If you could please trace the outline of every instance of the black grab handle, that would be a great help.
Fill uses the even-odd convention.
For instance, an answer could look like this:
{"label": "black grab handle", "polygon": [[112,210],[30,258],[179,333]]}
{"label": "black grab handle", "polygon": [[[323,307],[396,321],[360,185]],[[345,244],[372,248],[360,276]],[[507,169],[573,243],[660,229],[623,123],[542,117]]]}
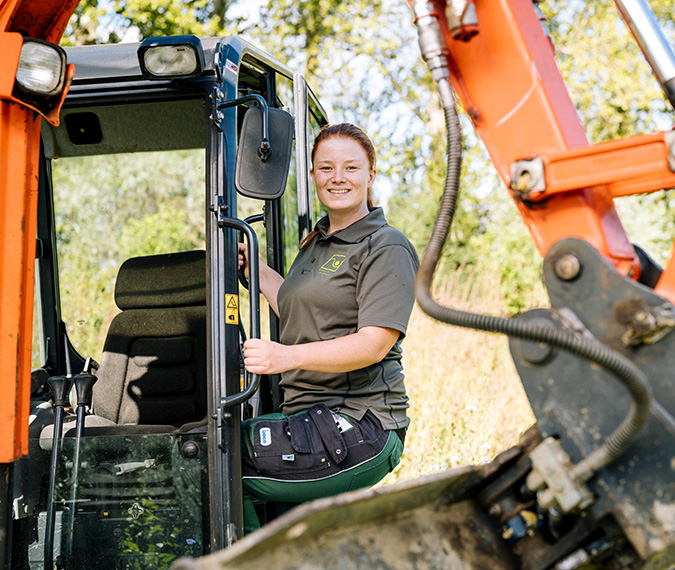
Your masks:
{"label": "black grab handle", "polygon": [[[260,303],[259,298],[260,294],[258,252],[258,241],[255,233],[249,224],[236,218],[230,218],[224,217],[219,220],[219,224],[239,231],[245,234],[247,238],[249,266],[250,328],[249,338],[260,339]],[[251,373],[251,380],[249,384],[244,390],[221,399],[221,407],[225,409],[242,403],[252,397],[257,390],[260,382],[260,375]]]}

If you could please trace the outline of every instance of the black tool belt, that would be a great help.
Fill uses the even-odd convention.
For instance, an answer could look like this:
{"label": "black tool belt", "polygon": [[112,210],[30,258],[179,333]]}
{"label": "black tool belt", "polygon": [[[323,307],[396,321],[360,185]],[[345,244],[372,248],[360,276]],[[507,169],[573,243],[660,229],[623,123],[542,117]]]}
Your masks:
{"label": "black tool belt", "polygon": [[360,421],[336,414],[323,404],[317,404],[305,411],[289,416],[273,414],[258,417],[244,422],[242,428],[243,443],[242,466],[244,476],[260,476],[286,480],[305,480],[312,477],[323,477],[360,464],[371,459],[380,453],[393,433],[383,429],[376,417],[369,410]]}

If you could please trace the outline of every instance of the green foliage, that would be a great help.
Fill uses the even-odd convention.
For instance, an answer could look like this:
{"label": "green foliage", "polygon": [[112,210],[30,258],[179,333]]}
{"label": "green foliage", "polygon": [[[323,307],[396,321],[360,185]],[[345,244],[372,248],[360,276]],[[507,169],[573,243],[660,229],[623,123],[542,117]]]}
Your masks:
{"label": "green foliage", "polygon": [[113,301],[114,282],[120,264],[128,257],[192,249],[205,249],[204,151],[181,151],[168,153],[146,153],[63,159],[53,161],[53,178],[55,197],[57,246],[59,254],[59,275],[61,291],[62,318],[66,322],[71,340],[82,354],[97,357],[102,349],[103,334],[117,311]]}
{"label": "green foliage", "polygon": [[627,233],[634,243],[642,247],[660,266],[665,266],[670,258],[673,246],[673,236],[675,232],[675,201],[669,191],[661,191],[652,194],[623,198],[616,201],[617,210]]}
{"label": "green foliage", "polygon": [[[359,124],[370,134],[378,150],[379,181],[375,189],[392,224],[403,230],[422,253],[432,228],[445,177],[445,147],[443,119],[426,66],[419,60],[416,33],[409,9],[403,0],[340,2],[336,0],[262,1],[257,13],[246,15],[247,2],[240,0],[134,0],[103,3],[87,0],[78,7],[64,44],[116,41],[132,32],[139,37],[185,33],[204,35],[239,33],[290,66],[303,70],[335,122],[345,120]],[[541,4],[551,29],[559,66],[592,143],[656,130],[672,123],[674,119],[648,66],[611,0],[569,3],[562,0],[550,0]],[[467,265],[495,272],[499,275],[509,311],[523,307],[529,290],[540,287],[539,261],[522,222],[467,120],[463,119],[466,147],[460,196],[455,219],[443,257],[445,272]],[[624,220],[630,234],[662,264],[667,258],[675,221],[666,193],[620,200],[617,209],[630,215]],[[156,226],[170,232],[167,213],[151,212],[143,224],[134,223],[144,243],[167,238]],[[653,0],[650,4],[665,27],[669,39],[674,37],[675,23],[670,0]]]}
{"label": "green foliage", "polygon": [[133,218],[122,229],[119,243],[121,251],[128,257],[133,257],[147,255],[162,251],[180,251],[204,248],[204,232],[198,230],[194,233],[186,232],[184,219],[185,209],[185,200],[177,199],[163,206],[160,211],[144,215],[143,218]]}
{"label": "green foliage", "polygon": [[[673,115],[651,70],[630,32],[621,19],[614,3],[610,0],[603,0],[590,3],[581,3],[572,10],[567,3],[560,1],[544,3],[543,7],[548,15],[556,49],[558,64],[564,76],[571,96],[578,110],[591,142],[597,142],[657,130],[657,119],[672,121]],[[669,24],[672,39],[673,24],[672,3],[662,2],[649,2],[664,25]]]}
{"label": "green foliage", "polygon": [[224,14],[230,2],[223,0],[215,2],[208,0],[184,0],[180,2],[168,2],[161,0],[114,0],[113,4],[117,15],[121,17],[124,27],[137,29],[141,38],[160,36],[194,34],[200,36],[212,36],[223,35],[227,33],[224,23]]}
{"label": "green foliage", "polygon": [[104,2],[97,0],[85,0],[77,6],[61,43],[66,46],[105,43],[117,43],[129,37],[134,39],[161,36],[193,34],[204,37],[227,35],[235,32],[241,24],[241,18],[226,18],[227,9],[233,4],[233,0],[182,0],[178,2],[170,2],[166,0],[115,0]]}
{"label": "green foliage", "polygon": [[167,523],[157,514],[163,511],[155,501],[143,497],[137,502],[143,510],[143,515],[138,519],[131,519],[123,528],[119,541],[119,553],[127,559],[125,567],[131,570],[165,570],[184,548],[180,542],[181,528],[177,526],[167,527]]}
{"label": "green foliage", "polygon": [[69,24],[60,45],[66,46],[85,45],[99,43],[100,39],[100,23],[101,19],[106,13],[105,9],[99,7],[98,0],[89,0],[79,3],[70,19]]}

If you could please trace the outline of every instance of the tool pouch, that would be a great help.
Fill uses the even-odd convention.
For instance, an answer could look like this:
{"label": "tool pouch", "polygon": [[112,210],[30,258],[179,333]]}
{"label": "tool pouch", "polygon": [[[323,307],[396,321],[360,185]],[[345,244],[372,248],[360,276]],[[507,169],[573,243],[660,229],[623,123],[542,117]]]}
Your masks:
{"label": "tool pouch", "polygon": [[330,409],[323,404],[317,404],[309,409],[291,416],[272,414],[249,420],[243,424],[243,434],[246,447],[242,461],[243,475],[268,475],[272,476],[296,473],[301,475],[311,471],[319,471],[333,467],[343,461],[347,456],[347,449],[342,435],[332,416]]}

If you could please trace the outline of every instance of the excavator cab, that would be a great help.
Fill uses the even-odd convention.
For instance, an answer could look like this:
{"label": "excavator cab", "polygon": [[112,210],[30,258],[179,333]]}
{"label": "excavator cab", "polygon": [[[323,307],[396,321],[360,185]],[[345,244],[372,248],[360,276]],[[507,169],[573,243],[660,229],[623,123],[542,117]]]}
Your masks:
{"label": "excavator cab", "polygon": [[11,488],[12,509],[11,568],[166,568],[177,556],[195,557],[228,546],[243,535],[243,521],[239,441],[241,419],[279,409],[278,378],[250,376],[244,369],[241,347],[246,337],[278,338],[278,321],[259,306],[259,283],[255,263],[247,280],[238,275],[238,242],[246,242],[251,260],[261,255],[281,274],[319,212],[309,188],[309,140],[328,120],[303,77],[239,38],[151,37],[142,43],[68,48],[65,55],[76,71],[57,126],[43,119],[40,142],[35,297],[29,454],[13,464]]}

